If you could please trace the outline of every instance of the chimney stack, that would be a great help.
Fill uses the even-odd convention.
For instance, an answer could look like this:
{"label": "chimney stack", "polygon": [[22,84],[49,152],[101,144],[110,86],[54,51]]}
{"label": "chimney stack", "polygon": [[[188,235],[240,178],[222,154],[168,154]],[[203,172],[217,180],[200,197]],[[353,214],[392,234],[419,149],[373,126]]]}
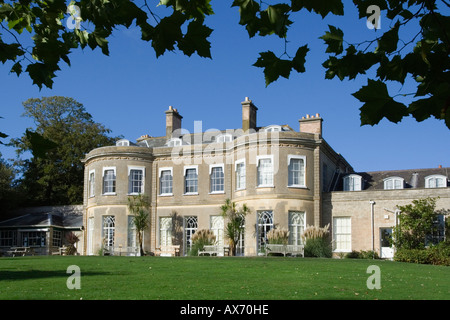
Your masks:
{"label": "chimney stack", "polygon": [[316,116],[307,114],[306,117],[307,118],[303,117],[299,120],[300,128],[300,132],[319,134],[321,137],[322,135],[322,124],[323,120],[320,116],[319,113],[316,113]]}
{"label": "chimney stack", "polygon": [[181,129],[181,124],[182,116],[178,113],[177,109],[175,109],[171,106],[169,106],[169,110],[165,111],[166,117],[166,135],[167,139],[172,137],[172,133],[176,130]]}
{"label": "chimney stack", "polygon": [[251,129],[256,130],[256,117],[258,108],[256,107],[248,97],[247,98],[246,96],[245,101],[241,102],[242,106],[242,128],[244,132],[246,132]]}

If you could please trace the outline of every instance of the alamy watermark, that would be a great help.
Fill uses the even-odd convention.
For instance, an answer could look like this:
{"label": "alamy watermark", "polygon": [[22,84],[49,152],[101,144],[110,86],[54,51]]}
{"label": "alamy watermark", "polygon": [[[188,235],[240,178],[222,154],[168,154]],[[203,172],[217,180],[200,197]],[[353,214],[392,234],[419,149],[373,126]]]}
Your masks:
{"label": "alamy watermark", "polygon": [[67,13],[71,14],[70,15],[66,22],[66,26],[71,30],[75,29],[79,30],[81,26],[80,25],[82,20],[81,16],[81,12],[80,8],[76,5],[70,4],[67,8],[66,14]]}
{"label": "alamy watermark", "polygon": [[77,290],[81,289],[81,272],[80,268],[76,265],[70,265],[67,269],[66,274],[71,274],[68,278],[66,282],[66,285],[69,290],[77,289]]}
{"label": "alamy watermark", "polygon": [[375,265],[370,265],[367,269],[366,273],[371,274],[368,278],[366,282],[366,284],[367,288],[371,290],[376,289],[381,289],[381,271],[379,266]]}
{"label": "alamy watermark", "polygon": [[380,29],[381,27],[381,10],[379,6],[375,5],[371,5],[367,7],[366,13],[371,15],[367,17],[367,19],[366,24],[368,29]]}

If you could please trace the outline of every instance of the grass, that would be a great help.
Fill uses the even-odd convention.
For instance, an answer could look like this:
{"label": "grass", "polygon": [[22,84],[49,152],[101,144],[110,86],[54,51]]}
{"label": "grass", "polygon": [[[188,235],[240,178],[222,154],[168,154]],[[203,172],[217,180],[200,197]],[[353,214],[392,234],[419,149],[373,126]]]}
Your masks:
{"label": "grass", "polygon": [[[28,257],[0,258],[0,299],[44,299],[61,300],[65,299],[102,300],[112,299],[155,300],[288,300],[338,299],[385,300],[391,299],[412,300],[450,299],[450,267],[411,264],[377,260],[329,259],[266,257],[178,257],[174,258],[160,257],[103,257],[49,256],[47,257]],[[69,290],[65,283],[71,274],[66,272],[69,265],[77,265],[81,272],[81,290]],[[368,289],[366,284],[369,274],[366,269],[371,265],[380,266],[381,276],[381,289]]]}

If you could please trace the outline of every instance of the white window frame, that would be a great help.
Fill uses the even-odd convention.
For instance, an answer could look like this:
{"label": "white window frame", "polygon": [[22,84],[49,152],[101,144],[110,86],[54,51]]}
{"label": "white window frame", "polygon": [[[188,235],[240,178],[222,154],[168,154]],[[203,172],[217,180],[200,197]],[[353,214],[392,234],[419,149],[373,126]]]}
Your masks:
{"label": "white window frame", "polygon": [[[293,210],[289,210],[288,212],[288,216],[289,222],[288,220],[289,240],[289,244],[294,245],[301,245],[305,244],[303,242],[302,235],[306,227],[306,213],[305,211]],[[299,216],[299,221],[300,219],[301,223],[297,223],[296,218],[295,220],[294,215]]]}
{"label": "white window frame", "polygon": [[[352,234],[351,230],[352,228],[352,224],[351,217],[345,216],[340,217],[333,217],[333,246],[334,244],[333,252],[352,252]],[[344,218],[348,225],[344,226],[338,226],[338,220],[344,221]],[[347,230],[340,230],[337,228],[342,228],[343,227]],[[343,244],[347,244],[347,246],[343,246]]]}
{"label": "white window frame", "polygon": [[[142,194],[144,193],[145,177],[145,167],[141,166],[128,166],[128,195],[135,195]],[[142,177],[140,189],[141,189],[140,192],[133,192],[131,184],[131,175],[130,175],[132,170],[138,170],[142,171]]]}
{"label": "white window frame", "polygon": [[[344,191],[360,191],[363,189],[363,185],[362,176],[355,174],[351,174],[344,177]],[[354,179],[358,179],[359,181],[359,188],[355,188]],[[350,184],[350,182],[351,181],[354,183]]]}
{"label": "white window frame", "polygon": [[[117,178],[116,167],[103,167],[102,170],[102,195],[116,195],[117,182]],[[105,176],[105,172],[110,170],[113,170],[114,174],[114,191],[112,192],[105,192],[105,179],[104,181]]]}
{"label": "white window frame", "polygon": [[95,169],[91,170],[90,169],[88,178],[89,182],[89,197],[95,197]]}
{"label": "white window frame", "polygon": [[[383,180],[384,184],[384,190],[385,190],[404,189],[404,179],[400,177],[388,177]],[[400,186],[398,189],[396,186],[396,182],[400,182]],[[392,184],[390,187],[389,184],[392,183]]]}
{"label": "white window frame", "polygon": [[[198,195],[198,186],[199,188],[198,181],[199,181],[198,176],[198,165],[194,165],[190,166],[185,166],[183,172],[184,179],[183,186],[183,194],[186,195]],[[195,169],[197,177],[197,191],[195,192],[186,192],[186,174],[188,169]]]}
{"label": "white window frame", "polygon": [[172,147],[178,147],[183,145],[183,142],[181,138],[172,138],[168,140],[167,145],[167,146]]}
{"label": "white window frame", "polygon": [[[246,189],[246,163],[245,159],[240,159],[235,162],[235,170],[236,186],[236,190],[242,190]],[[238,166],[241,165],[242,165],[243,170],[243,174],[239,172],[238,171]]]}
{"label": "white window frame", "polygon": [[[257,176],[256,174],[257,182],[257,186],[258,188],[265,187],[274,187],[274,160],[273,155],[261,155],[256,157],[257,165]],[[271,162],[271,172],[268,173],[271,175],[271,183],[260,183],[260,160],[267,160],[268,158]],[[268,180],[270,179],[265,179]]]}
{"label": "white window frame", "polygon": [[121,139],[116,142],[116,146],[130,146],[130,141],[126,139]]}
{"label": "white window frame", "polygon": [[[426,177],[425,178],[425,188],[443,188],[447,187],[447,177],[443,175],[435,174],[434,175],[430,175]],[[441,180],[443,185],[441,186],[436,186],[436,182],[438,179]],[[431,181],[434,181],[434,185],[432,186],[430,186]]]}
{"label": "white window frame", "polygon": [[268,126],[263,129],[265,133],[266,132],[279,132],[283,131],[282,127],[279,125],[271,125],[269,126]]}
{"label": "white window frame", "polygon": [[[223,163],[221,164],[212,164],[209,166],[210,188],[210,194],[221,194],[225,193],[225,174],[224,165]],[[212,186],[212,173],[214,168],[220,168],[222,169],[223,179],[223,189],[221,190],[217,190],[213,191],[212,188],[213,184]]]}
{"label": "white window frame", "polygon": [[[173,196],[173,172],[173,167],[162,167],[157,170],[159,170],[158,174],[159,182],[159,195],[162,196]],[[168,193],[167,192],[165,193],[162,192],[161,182],[162,172],[167,172],[165,171],[170,171],[170,174],[172,178],[172,183],[171,190],[172,192]]]}
{"label": "white window frame", "polygon": [[216,142],[219,143],[223,143],[232,142],[233,140],[233,138],[232,134],[228,133],[224,133],[226,134],[221,134],[216,137]]}
{"label": "white window frame", "polygon": [[[288,155],[287,159],[288,173],[288,187],[297,188],[306,188],[306,156],[300,155]],[[291,173],[289,169],[290,165],[292,159],[299,160],[303,160],[303,184],[289,184],[289,178]],[[301,177],[298,178],[301,179]]]}

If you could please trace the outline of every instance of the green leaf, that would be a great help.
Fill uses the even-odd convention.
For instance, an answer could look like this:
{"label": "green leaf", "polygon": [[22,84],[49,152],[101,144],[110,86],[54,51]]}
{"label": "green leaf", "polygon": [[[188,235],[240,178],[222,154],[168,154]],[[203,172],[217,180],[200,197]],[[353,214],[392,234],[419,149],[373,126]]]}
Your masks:
{"label": "green leaf", "polygon": [[361,125],[373,125],[378,124],[385,116],[390,122],[398,123],[405,116],[409,115],[407,108],[404,104],[397,102],[391,97],[389,96],[387,88],[383,82],[378,80],[376,81],[369,79],[367,85],[362,87],[360,90],[352,94],[356,98],[365,104],[360,108],[361,114],[360,112]]}
{"label": "green leaf", "polygon": [[191,56],[195,52],[197,52],[199,56],[204,57],[211,58],[211,54],[210,49],[211,45],[207,38],[209,37],[213,30],[206,26],[199,20],[194,20],[189,23],[187,32],[183,39],[178,42],[178,48],[183,51],[184,54]]}
{"label": "green leaf", "polygon": [[343,52],[343,37],[344,35],[342,30],[331,25],[329,25],[329,33],[328,31],[319,39],[323,39],[328,46],[326,50],[327,53],[334,53],[339,54]]}
{"label": "green leaf", "polygon": [[398,21],[393,28],[385,33],[383,35],[378,41],[378,45],[377,52],[382,51],[386,52],[387,53],[391,53],[397,49],[397,46],[399,39],[398,33],[400,25]]}
{"label": "green leaf", "polygon": [[314,12],[321,15],[323,19],[330,13],[337,15],[344,15],[344,8],[343,4],[341,0],[291,0],[292,11],[295,12],[299,11],[304,8],[310,12]]}
{"label": "green leaf", "polygon": [[304,65],[306,61],[306,55],[309,50],[306,44],[298,49],[295,56],[292,61],[292,65],[293,69],[300,73],[306,72],[305,71],[305,67]]}
{"label": "green leaf", "polygon": [[284,60],[276,57],[274,53],[270,51],[260,53],[260,57],[257,60],[254,66],[264,68],[264,71],[266,86],[275,81],[281,76],[285,78],[289,78],[290,72],[292,68],[292,62],[288,60]]}
{"label": "green leaf", "polygon": [[43,136],[36,132],[33,132],[27,129],[26,132],[26,136],[31,145],[31,150],[34,157],[39,158],[46,158],[48,150],[49,151],[50,151],[58,146],[56,143],[48,139],[43,137]]}
{"label": "green leaf", "polygon": [[41,89],[42,89],[42,85],[44,85],[49,88],[52,88],[53,80],[52,80],[55,76],[55,75],[54,71],[59,70],[59,69],[56,65],[56,70],[53,70],[51,67],[43,63],[38,62],[38,63],[29,64],[26,69],[26,70],[29,74],[30,78],[33,80],[33,84],[39,85],[37,86]]}
{"label": "green leaf", "polygon": [[175,50],[175,44],[181,40],[182,40],[183,36],[181,29],[181,25],[182,26],[186,20],[182,13],[176,11],[170,16],[163,18],[155,28],[152,41],[152,46],[156,53],[157,57],[161,56],[167,50],[171,51]]}

